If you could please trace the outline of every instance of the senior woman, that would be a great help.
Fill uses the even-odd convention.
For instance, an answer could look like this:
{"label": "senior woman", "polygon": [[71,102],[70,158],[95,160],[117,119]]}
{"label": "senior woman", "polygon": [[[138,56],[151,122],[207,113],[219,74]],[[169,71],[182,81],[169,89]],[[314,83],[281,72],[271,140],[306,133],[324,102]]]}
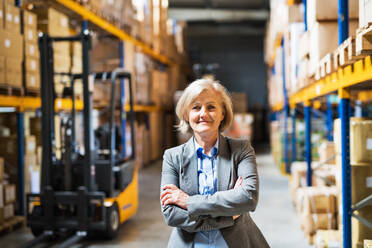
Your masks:
{"label": "senior woman", "polygon": [[248,141],[228,138],[220,134],[231,124],[233,116],[231,100],[228,95],[227,90],[219,83],[210,79],[199,79],[190,84],[185,90],[176,107],[176,114],[180,120],[179,129],[182,133],[192,132],[193,136],[185,144],[166,150],[163,159],[160,197],[163,215],[167,224],[174,227],[167,246],[173,248],[193,247],[198,248],[216,247],[221,248],[229,247],[234,248],[254,248],[269,247],[264,237],[251,218],[249,212],[255,210],[258,199],[258,177],[254,150]]}

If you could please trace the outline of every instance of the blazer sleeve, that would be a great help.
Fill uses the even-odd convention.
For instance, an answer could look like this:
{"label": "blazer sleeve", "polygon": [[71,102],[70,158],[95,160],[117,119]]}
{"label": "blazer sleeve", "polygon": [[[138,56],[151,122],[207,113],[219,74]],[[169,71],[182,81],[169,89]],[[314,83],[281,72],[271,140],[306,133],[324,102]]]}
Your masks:
{"label": "blazer sleeve", "polygon": [[[164,217],[165,221],[169,226],[182,228],[184,230],[188,232],[195,232],[204,231],[215,230],[228,227],[234,225],[234,221],[231,216],[227,217],[214,217],[214,218],[206,216],[195,216],[195,218],[190,218],[188,211],[181,208],[175,205],[169,205],[165,206],[165,207],[161,205],[163,217]],[[164,154],[163,158],[163,162],[161,180],[161,185],[160,192],[162,193],[162,189],[164,185],[169,184],[173,184],[179,188],[179,170],[177,169],[177,165],[173,163],[171,154],[168,149]]]}
{"label": "blazer sleeve", "polygon": [[[243,180],[242,188],[232,189],[224,191],[219,191],[212,195],[198,195],[190,196],[187,204],[189,215],[193,218],[204,215],[208,215],[212,217],[241,215],[249,211],[254,211],[256,207],[258,200],[259,185],[256,162],[255,153],[249,141],[242,141],[240,148],[240,155],[238,155],[237,176],[242,176]],[[239,146],[235,147],[232,147],[232,149],[239,149]]]}

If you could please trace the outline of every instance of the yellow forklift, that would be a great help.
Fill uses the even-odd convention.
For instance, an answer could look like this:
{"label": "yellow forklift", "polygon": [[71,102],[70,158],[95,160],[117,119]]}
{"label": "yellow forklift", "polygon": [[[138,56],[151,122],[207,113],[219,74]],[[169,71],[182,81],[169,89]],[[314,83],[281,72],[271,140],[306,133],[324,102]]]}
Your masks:
{"label": "yellow forklift", "polygon": [[[26,195],[27,209],[27,224],[36,238],[22,247],[30,247],[46,241],[51,237],[65,235],[65,240],[57,247],[68,247],[91,234],[101,233],[108,238],[114,238],[118,233],[119,226],[135,214],[138,206],[138,167],[135,162],[134,118],[133,106],[131,75],[121,69],[117,69],[111,72],[91,73],[89,67],[91,43],[91,36],[89,30],[84,30],[81,34],[71,37],[51,37],[46,34],[40,34],[39,39],[41,74],[41,89],[42,159],[40,193]],[[58,73],[64,75],[69,75],[71,79],[71,84],[68,91],[72,102],[72,110],[62,123],[63,136],[62,155],[56,157],[55,140],[55,111],[56,95],[54,87],[54,79],[55,73],[53,68],[53,43],[66,42],[82,42],[82,53],[83,69],[81,74]],[[109,144],[105,147],[97,147],[92,124],[92,93],[94,84],[110,81],[111,91],[109,110],[109,126],[106,136]],[[129,100],[130,104],[129,119],[131,131],[131,153],[130,157],[124,157],[122,152],[117,149],[116,140],[116,133],[114,113],[117,108],[115,104],[115,86],[119,81],[124,88],[124,82],[129,83]],[[83,147],[78,148],[76,142],[76,106],[74,90],[74,83],[76,79],[81,79],[83,83]],[[120,108],[121,114],[121,125],[125,128],[125,113],[122,99]]]}

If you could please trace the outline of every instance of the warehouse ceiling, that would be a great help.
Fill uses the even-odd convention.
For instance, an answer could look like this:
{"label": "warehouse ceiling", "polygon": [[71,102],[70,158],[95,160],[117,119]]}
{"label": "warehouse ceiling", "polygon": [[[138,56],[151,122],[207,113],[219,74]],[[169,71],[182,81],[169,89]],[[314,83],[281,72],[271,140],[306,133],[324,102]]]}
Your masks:
{"label": "warehouse ceiling", "polygon": [[188,21],[188,36],[244,35],[263,35],[266,21],[269,15],[269,0],[169,0],[169,17],[178,20]]}

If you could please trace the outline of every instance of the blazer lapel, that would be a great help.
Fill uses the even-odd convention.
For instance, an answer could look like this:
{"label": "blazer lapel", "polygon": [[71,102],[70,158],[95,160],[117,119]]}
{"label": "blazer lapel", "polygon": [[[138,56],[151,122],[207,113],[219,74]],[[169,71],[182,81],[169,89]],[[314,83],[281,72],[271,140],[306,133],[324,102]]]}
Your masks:
{"label": "blazer lapel", "polygon": [[221,135],[219,137],[219,144],[217,160],[217,191],[221,191],[229,189],[229,185],[231,181],[232,167],[232,162],[230,156],[230,150],[225,137]]}
{"label": "blazer lapel", "polygon": [[190,195],[194,195],[198,194],[198,184],[197,163],[197,157],[195,152],[194,143],[194,137],[191,137],[185,145],[183,152],[183,160],[181,170],[181,180],[183,185],[183,189],[186,193]]}

